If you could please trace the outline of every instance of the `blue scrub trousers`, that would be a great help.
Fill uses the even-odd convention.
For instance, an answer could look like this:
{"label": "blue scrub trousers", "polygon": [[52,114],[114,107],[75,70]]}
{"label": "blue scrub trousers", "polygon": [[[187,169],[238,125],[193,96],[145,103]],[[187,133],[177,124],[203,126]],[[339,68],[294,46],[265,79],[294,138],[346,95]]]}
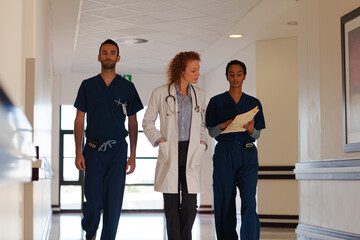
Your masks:
{"label": "blue scrub trousers", "polygon": [[236,206],[235,202],[236,194],[236,187],[239,188],[241,201],[241,219],[240,240],[258,240],[260,232],[260,224],[256,209],[256,199],[255,199],[258,176],[258,163],[257,150],[255,146],[251,149],[245,150],[245,143],[234,140],[221,140],[216,146],[213,161],[213,179],[214,201],[215,221],[217,237],[218,240],[237,240],[238,236],[236,230]]}
{"label": "blue scrub trousers", "polygon": [[86,232],[86,238],[91,239],[95,234],[98,228],[101,214],[103,210],[103,225],[101,237],[102,240],[111,240],[115,239],[122,206],[126,175],[125,170],[127,159],[127,143],[124,139],[109,147],[108,147],[106,151],[99,151],[96,149],[92,148],[86,144],[83,153],[85,160],[85,174],[84,189],[86,200],[83,204],[83,212],[82,227]]}

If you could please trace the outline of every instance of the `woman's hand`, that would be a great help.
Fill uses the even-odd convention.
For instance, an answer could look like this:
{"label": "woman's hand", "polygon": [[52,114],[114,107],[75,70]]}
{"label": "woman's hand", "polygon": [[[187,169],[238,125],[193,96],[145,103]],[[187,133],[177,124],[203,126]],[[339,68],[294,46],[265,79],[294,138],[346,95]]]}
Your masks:
{"label": "woman's hand", "polygon": [[165,142],[165,138],[164,140],[163,138],[158,142],[161,143]]}
{"label": "woman's hand", "polygon": [[244,125],[243,128],[244,128],[248,131],[250,135],[253,134],[254,130],[254,121],[250,121]]}
{"label": "woman's hand", "polygon": [[231,119],[229,120],[228,120],[225,122],[219,125],[221,130],[223,130],[229,126],[232,122],[234,120]]}

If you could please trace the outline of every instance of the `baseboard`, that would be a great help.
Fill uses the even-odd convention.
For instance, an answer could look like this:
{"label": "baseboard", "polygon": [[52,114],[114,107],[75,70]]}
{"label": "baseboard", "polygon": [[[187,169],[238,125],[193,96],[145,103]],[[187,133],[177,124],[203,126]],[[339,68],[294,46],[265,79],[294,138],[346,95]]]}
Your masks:
{"label": "baseboard", "polygon": [[261,226],[262,227],[267,227],[286,228],[296,228],[296,227],[298,224],[298,215],[288,215],[262,214],[258,214]]}
{"label": "baseboard", "polygon": [[200,205],[198,209],[198,213],[201,214],[213,214],[214,212],[212,205]]}
{"label": "baseboard", "polygon": [[58,205],[52,205],[52,211],[55,215],[56,214],[61,212],[60,206]]}
{"label": "baseboard", "polygon": [[295,175],[293,171],[295,167],[296,166],[259,166],[258,177],[259,180],[293,180],[295,179]]}
{"label": "baseboard", "polygon": [[321,240],[325,239],[332,240],[360,240],[360,235],[356,234],[338,231],[319,227],[311,226],[303,224],[299,224],[296,229],[297,238],[300,240]]}

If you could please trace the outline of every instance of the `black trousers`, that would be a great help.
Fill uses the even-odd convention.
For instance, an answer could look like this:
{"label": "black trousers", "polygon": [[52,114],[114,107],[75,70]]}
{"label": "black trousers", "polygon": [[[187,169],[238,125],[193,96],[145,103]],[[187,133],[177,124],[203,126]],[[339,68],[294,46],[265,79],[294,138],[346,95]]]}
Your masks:
{"label": "black trousers", "polygon": [[189,141],[183,141],[178,143],[178,153],[179,171],[178,175],[179,177],[178,181],[179,185],[179,193],[175,194],[163,193],[164,201],[164,209],[166,221],[168,240],[191,240],[192,238],[191,230],[196,216],[197,210],[197,194],[189,194],[188,192],[186,178],[186,163]]}

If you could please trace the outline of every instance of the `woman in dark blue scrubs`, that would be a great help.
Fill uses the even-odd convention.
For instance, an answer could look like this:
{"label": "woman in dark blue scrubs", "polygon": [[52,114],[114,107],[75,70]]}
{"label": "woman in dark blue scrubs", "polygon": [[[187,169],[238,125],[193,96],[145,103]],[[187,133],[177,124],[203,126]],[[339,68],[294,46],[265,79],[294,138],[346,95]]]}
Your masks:
{"label": "woman in dark blue scrubs", "polygon": [[[242,221],[240,233],[240,238],[246,240],[258,240],[260,232],[260,224],[256,210],[256,198],[255,200],[258,174],[258,156],[256,147],[253,143],[260,137],[260,130],[265,128],[265,123],[261,104],[259,100],[242,92],[242,84],[246,77],[246,68],[245,64],[237,60],[233,60],[228,63],[226,69],[226,76],[230,86],[230,90],[211,98],[206,111],[206,125],[209,131],[210,136],[214,137],[218,142],[215,148],[215,152],[213,156],[213,179],[214,201],[215,219],[216,231],[218,240],[234,240],[239,239],[236,230],[236,206],[235,202],[236,194],[236,186],[239,189],[241,201],[241,217]],[[245,113],[255,108],[257,106],[259,110],[253,120],[243,126],[245,131],[226,133],[221,133],[233,120],[237,115]]]}

